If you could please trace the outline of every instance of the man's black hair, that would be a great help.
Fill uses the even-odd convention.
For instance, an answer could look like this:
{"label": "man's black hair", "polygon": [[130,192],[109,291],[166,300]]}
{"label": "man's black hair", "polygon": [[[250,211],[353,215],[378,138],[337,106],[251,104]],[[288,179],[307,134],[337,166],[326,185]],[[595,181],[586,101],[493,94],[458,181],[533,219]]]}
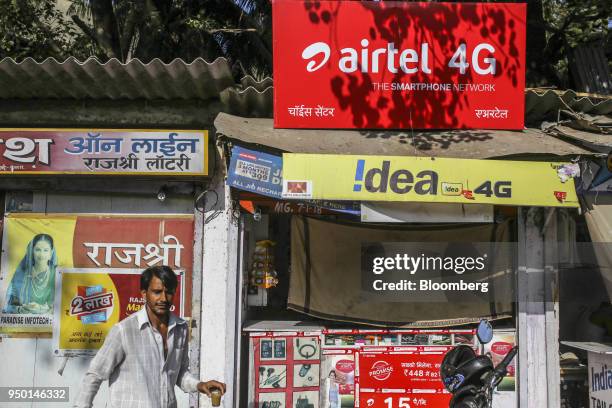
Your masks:
{"label": "man's black hair", "polygon": [[166,266],[154,266],[146,269],[142,272],[140,280],[140,286],[141,290],[147,290],[151,281],[153,276],[154,276],[160,279],[167,290],[172,291],[176,290],[178,284],[178,280],[175,273],[170,267]]}

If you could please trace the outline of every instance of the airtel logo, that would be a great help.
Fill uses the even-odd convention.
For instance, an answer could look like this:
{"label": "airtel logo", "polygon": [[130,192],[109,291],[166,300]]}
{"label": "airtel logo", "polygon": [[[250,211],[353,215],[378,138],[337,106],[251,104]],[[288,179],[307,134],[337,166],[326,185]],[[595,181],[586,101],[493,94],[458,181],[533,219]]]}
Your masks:
{"label": "airtel logo", "polygon": [[390,364],[383,360],[375,362],[372,366],[372,368],[369,372],[369,375],[375,379],[381,381],[385,380],[390,377],[391,373],[393,372],[393,368]]}
{"label": "airtel logo", "polygon": [[[410,49],[406,49],[401,52],[396,48],[394,43],[388,43],[386,48],[375,49],[370,53],[368,39],[362,39],[360,43],[362,47],[361,50],[350,48],[342,48],[340,51],[341,57],[338,63],[338,68],[345,73],[353,73],[360,69],[364,73],[371,72],[375,73],[379,72],[380,57],[386,54],[387,61],[386,66],[387,70],[392,73],[397,73],[399,68],[404,72],[409,74],[416,73],[419,69],[418,65],[420,59],[420,68],[425,74],[430,74],[431,70],[428,66],[429,54],[428,44],[424,42],[421,46],[421,55],[420,58],[416,50]],[[331,54],[331,48],[326,42],[316,42],[306,47],[302,53],[302,58],[309,61],[306,67],[308,72],[313,72],[319,69],[328,62]]]}
{"label": "airtel logo", "polygon": [[[341,72],[348,73],[359,71],[366,73],[378,73],[382,67],[391,73],[397,73],[401,71],[407,74],[413,74],[419,72],[426,74],[432,74],[430,52],[428,43],[421,43],[418,49],[407,48],[402,50],[398,49],[395,44],[391,42],[387,43],[385,48],[369,49],[370,42],[365,38],[360,41],[361,48],[357,49],[348,47],[340,49],[340,58],[338,62],[338,68]],[[492,56],[495,52],[495,47],[487,43],[480,43],[470,50],[466,44],[462,43],[458,47],[446,65],[452,69],[457,69],[461,75],[467,74],[469,67],[476,75],[495,75],[497,62]],[[315,72],[325,65],[329,61],[331,54],[331,46],[324,42],[316,42],[307,46],[302,52],[302,59],[308,61],[305,69],[309,72]]]}
{"label": "airtel logo", "polygon": [[317,70],[323,66],[329,59],[331,52],[329,45],[323,42],[317,42],[310,45],[303,50],[302,54],[302,58],[306,60],[311,59],[318,55],[322,54],[322,58],[318,66],[314,60],[309,61],[306,68],[308,72],[313,72]]}

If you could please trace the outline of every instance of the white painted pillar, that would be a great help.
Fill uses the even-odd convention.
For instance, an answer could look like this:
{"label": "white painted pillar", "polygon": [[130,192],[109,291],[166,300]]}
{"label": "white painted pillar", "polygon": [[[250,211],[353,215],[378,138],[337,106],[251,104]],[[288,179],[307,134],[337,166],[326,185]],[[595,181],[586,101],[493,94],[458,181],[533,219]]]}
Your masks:
{"label": "white painted pillar", "polygon": [[549,208],[547,213],[543,230],[545,246],[545,306],[544,306],[546,318],[546,341],[547,382],[548,386],[547,390],[548,401],[549,407],[560,407],[560,368],[559,345],[559,299],[560,283],[558,264],[559,266],[558,221],[560,219],[559,211],[568,211],[565,209],[559,209]]}
{"label": "white painted pillar", "polygon": [[[238,281],[237,273],[238,221],[232,214],[229,187],[225,186],[223,169],[217,168],[209,190],[214,190],[218,197],[213,193],[207,193],[203,232],[204,242],[202,276],[200,359],[200,377],[204,382],[213,379],[226,383],[228,388],[220,406],[227,408],[233,408],[237,385],[235,381],[236,359],[239,346],[239,333],[236,328]],[[211,407],[210,399],[202,394],[200,398],[200,407]]]}
{"label": "white painted pillar", "polygon": [[518,333],[519,355],[518,365],[519,375],[519,407],[552,407],[556,408],[560,407],[559,362],[558,352],[559,346],[558,297],[558,272],[556,268],[557,256],[557,217],[554,209],[532,208],[519,208],[518,226],[519,238],[519,266],[517,283],[518,299]]}

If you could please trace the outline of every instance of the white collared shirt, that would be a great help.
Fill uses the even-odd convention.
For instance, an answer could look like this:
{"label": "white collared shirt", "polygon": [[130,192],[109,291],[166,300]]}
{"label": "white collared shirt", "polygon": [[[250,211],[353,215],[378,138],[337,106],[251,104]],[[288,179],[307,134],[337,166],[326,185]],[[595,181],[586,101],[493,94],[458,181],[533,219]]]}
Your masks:
{"label": "white collared shirt", "polygon": [[188,329],[186,321],[175,316],[171,312],[168,324],[167,344],[168,350],[166,359],[164,361],[163,340],[161,334],[153,328],[149,320],[145,306],[141,310],[113,326],[106,338],[103,345],[92,360],[83,380],[80,391],[74,406],[78,408],[90,408],[101,383],[105,380],[109,380],[111,408],[176,408],[176,401],[174,390],[175,383],[185,392],[196,392],[199,380],[189,373],[188,342]]}

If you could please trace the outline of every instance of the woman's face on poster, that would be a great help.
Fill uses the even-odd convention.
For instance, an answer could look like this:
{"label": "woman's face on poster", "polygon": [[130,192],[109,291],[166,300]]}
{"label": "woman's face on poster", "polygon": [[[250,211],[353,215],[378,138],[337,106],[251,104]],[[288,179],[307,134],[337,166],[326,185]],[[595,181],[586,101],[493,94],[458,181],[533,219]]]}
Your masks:
{"label": "woman's face on poster", "polygon": [[52,248],[50,243],[44,240],[39,240],[34,246],[33,251],[34,261],[36,266],[47,266],[51,258],[52,252]]}

